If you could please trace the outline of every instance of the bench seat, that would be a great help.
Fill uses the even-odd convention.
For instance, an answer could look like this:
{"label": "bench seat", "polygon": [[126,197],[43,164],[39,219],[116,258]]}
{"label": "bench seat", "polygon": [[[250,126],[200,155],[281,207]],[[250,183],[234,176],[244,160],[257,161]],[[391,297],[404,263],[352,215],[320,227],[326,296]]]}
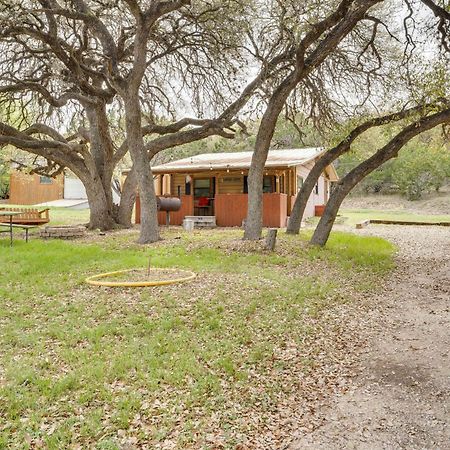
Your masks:
{"label": "bench seat", "polygon": [[8,232],[11,226],[14,230],[14,228],[17,228],[25,230],[25,239],[27,243],[28,241],[29,233],[28,233],[30,229],[38,228],[38,225],[32,225],[18,224],[12,223],[14,224],[6,223],[0,223],[0,227],[3,227],[9,229],[7,230],[3,230],[0,232]]}
{"label": "bench seat", "polygon": [[[20,214],[13,216],[12,220],[13,224],[24,225],[30,225],[35,226],[45,224],[50,221],[49,214],[49,208],[47,208],[40,210],[36,208],[24,207],[7,207],[1,208],[9,211],[20,212]],[[4,216],[0,216],[0,223],[5,223],[9,224],[9,218]]]}

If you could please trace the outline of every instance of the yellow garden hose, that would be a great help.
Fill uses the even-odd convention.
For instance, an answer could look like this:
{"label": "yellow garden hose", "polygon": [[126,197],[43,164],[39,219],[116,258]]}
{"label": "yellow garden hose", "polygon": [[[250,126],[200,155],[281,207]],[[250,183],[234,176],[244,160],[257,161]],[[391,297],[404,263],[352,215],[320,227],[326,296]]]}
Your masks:
{"label": "yellow garden hose", "polygon": [[[117,281],[118,282],[102,280],[112,276],[119,275],[142,269],[130,269],[126,270],[104,273],[86,278],[86,282],[91,285],[97,286],[114,287],[143,287],[160,286],[186,282],[191,280],[195,278],[196,274],[192,272],[188,271],[182,271],[189,275],[188,276],[181,278],[171,280],[157,281],[123,282]],[[180,272],[180,269],[165,269],[163,270]]]}

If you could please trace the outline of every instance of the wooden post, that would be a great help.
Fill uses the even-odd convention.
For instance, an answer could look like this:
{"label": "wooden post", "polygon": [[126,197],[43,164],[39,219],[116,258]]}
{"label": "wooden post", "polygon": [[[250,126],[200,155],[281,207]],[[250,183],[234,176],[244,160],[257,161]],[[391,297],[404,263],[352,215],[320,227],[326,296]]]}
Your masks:
{"label": "wooden post", "polygon": [[141,222],[141,213],[140,198],[139,193],[136,194],[135,207],[135,222],[136,224],[140,224]]}
{"label": "wooden post", "polygon": [[274,228],[269,228],[267,234],[265,243],[265,247],[267,250],[274,251],[275,248],[277,235],[278,229]]}

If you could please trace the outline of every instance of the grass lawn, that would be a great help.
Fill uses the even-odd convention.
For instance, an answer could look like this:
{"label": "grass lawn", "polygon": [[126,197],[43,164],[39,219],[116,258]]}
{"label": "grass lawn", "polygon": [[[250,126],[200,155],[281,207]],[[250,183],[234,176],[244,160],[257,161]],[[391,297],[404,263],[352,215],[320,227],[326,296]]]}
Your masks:
{"label": "grass lawn", "polygon": [[[392,266],[393,247],[382,239],[334,233],[326,250],[309,248],[304,238],[281,235],[275,254],[265,253],[256,244],[240,242],[241,231],[204,231],[187,234],[177,228],[164,232],[164,241],[146,248],[135,245],[137,232],[119,232],[103,236],[91,234],[84,241],[70,242],[32,240],[28,245],[18,239],[10,249],[6,238],[0,238],[0,448],[83,448],[116,449],[129,447],[160,448],[235,448],[238,443],[252,448],[258,439],[295,428],[294,414],[301,414],[308,396],[315,397],[319,385],[331,390],[352,343],[352,331],[340,309],[359,301],[361,292],[370,289]],[[183,285],[132,290],[88,287],[83,281],[87,275],[119,269],[145,266],[150,255],[155,266],[187,268],[199,274],[194,281]]]}
{"label": "grass lawn", "polygon": [[64,225],[81,224],[85,224],[89,222],[89,209],[81,210],[73,210],[65,208],[58,208],[52,207],[49,212],[50,220],[49,225]]}
{"label": "grass lawn", "polygon": [[399,210],[386,210],[386,211],[370,209],[340,209],[340,215],[342,216],[341,220],[345,218],[345,223],[352,225],[354,225],[366,219],[389,220],[435,222],[450,222],[450,215],[442,215],[418,214],[411,212]]}

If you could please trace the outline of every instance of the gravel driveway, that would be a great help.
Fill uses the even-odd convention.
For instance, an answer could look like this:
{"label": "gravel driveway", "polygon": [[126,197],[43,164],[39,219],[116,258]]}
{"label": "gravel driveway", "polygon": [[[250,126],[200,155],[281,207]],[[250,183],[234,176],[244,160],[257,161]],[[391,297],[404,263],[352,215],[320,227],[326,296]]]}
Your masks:
{"label": "gravel driveway", "polygon": [[381,236],[395,243],[399,248],[397,267],[380,294],[374,300],[374,304],[384,305],[376,314],[377,327],[371,339],[371,344],[363,355],[361,372],[348,392],[333,400],[329,408],[317,413],[323,416],[322,425],[310,432],[300,432],[291,446],[291,450],[318,449],[450,449],[450,229],[442,227],[383,226],[372,225],[357,233]]}

